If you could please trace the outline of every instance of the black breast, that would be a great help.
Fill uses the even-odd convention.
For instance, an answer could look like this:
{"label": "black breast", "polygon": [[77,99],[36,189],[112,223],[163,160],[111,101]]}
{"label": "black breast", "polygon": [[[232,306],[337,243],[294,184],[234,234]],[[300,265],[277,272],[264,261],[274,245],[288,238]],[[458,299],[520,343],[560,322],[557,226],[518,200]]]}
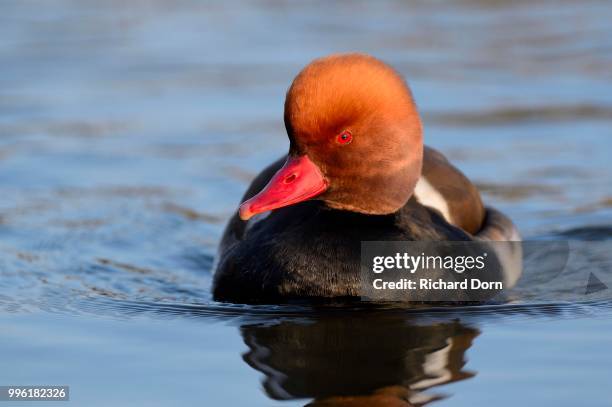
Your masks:
{"label": "black breast", "polygon": [[[360,255],[361,241],[427,240],[471,240],[470,236],[461,230],[447,223],[438,213],[423,206],[412,198],[401,210],[394,214],[381,216],[366,215],[330,209],[315,201],[306,202],[274,211],[267,217],[246,230],[243,226],[225,232],[235,235],[232,243],[225,246],[220,254],[220,260],[215,274],[213,292],[215,300],[246,303],[275,302],[304,298],[355,297],[360,295]],[[230,222],[229,228],[237,222]]]}

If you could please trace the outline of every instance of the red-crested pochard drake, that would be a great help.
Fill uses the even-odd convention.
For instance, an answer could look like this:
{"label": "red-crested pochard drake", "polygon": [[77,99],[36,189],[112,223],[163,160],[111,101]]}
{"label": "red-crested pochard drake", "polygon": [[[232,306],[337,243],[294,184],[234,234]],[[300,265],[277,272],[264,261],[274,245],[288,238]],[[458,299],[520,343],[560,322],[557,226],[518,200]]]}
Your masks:
{"label": "red-crested pochard drake", "polygon": [[290,143],[288,155],[263,170],[250,185],[237,212],[229,222],[220,244],[213,286],[215,300],[246,303],[282,301],[307,298],[360,297],[360,241],[422,241],[517,240],[518,233],[511,221],[498,211],[484,207],[477,188],[439,152],[423,145],[422,125],[411,93],[405,81],[393,68],[373,57],[362,54],[340,54],[317,59],[304,68],[294,80],[286,95],[284,120]]}

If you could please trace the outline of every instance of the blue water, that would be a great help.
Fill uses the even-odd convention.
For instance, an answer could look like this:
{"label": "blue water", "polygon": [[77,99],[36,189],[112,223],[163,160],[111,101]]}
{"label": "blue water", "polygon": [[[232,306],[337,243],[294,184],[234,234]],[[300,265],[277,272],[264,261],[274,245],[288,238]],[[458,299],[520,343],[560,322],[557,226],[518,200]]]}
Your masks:
{"label": "blue water", "polygon": [[[567,301],[562,290],[593,272],[608,284],[612,278],[612,258],[591,241],[608,242],[612,236],[611,152],[612,96],[612,4],[606,1],[524,2],[443,1],[319,2],[241,1],[221,2],[15,1],[0,2],[0,361],[0,385],[70,384],[72,405],[303,405],[316,399],[322,406],[350,399],[371,405],[385,397],[442,405],[609,405],[612,376],[612,291]],[[327,309],[233,306],[214,303],[210,298],[211,268],[220,234],[249,182],[264,166],[286,152],[288,145],[282,122],[283,95],[296,72],[312,59],[334,51],[370,52],[395,66],[409,80],[423,117],[427,143],[441,150],[478,185],[486,201],[510,215],[525,238],[583,242],[580,253],[591,259],[574,275],[535,290],[526,283],[508,305],[435,310]]]}

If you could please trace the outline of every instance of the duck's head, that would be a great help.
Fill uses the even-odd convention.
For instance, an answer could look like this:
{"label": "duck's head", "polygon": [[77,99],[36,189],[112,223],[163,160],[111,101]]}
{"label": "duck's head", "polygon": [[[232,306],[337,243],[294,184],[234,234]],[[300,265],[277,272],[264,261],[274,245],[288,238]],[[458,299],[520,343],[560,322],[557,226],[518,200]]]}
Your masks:
{"label": "duck's head", "polygon": [[422,129],[418,113],[409,89],[402,77],[389,66],[373,57],[361,54],[340,54],[315,60],[303,69],[294,80],[286,95],[284,119],[290,143],[289,153],[286,161],[261,192],[244,202],[240,207],[239,215],[244,221],[256,214],[312,199],[323,200],[328,207],[368,214],[390,214],[401,208],[411,196],[421,172],[423,152]]}

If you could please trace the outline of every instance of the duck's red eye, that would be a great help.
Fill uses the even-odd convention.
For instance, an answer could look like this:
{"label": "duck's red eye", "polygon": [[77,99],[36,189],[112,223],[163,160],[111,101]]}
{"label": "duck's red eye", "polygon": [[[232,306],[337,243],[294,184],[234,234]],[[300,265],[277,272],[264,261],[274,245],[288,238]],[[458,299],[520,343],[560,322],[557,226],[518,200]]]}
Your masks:
{"label": "duck's red eye", "polygon": [[337,136],[337,142],[340,144],[349,144],[352,140],[352,134],[347,130],[345,130]]}

